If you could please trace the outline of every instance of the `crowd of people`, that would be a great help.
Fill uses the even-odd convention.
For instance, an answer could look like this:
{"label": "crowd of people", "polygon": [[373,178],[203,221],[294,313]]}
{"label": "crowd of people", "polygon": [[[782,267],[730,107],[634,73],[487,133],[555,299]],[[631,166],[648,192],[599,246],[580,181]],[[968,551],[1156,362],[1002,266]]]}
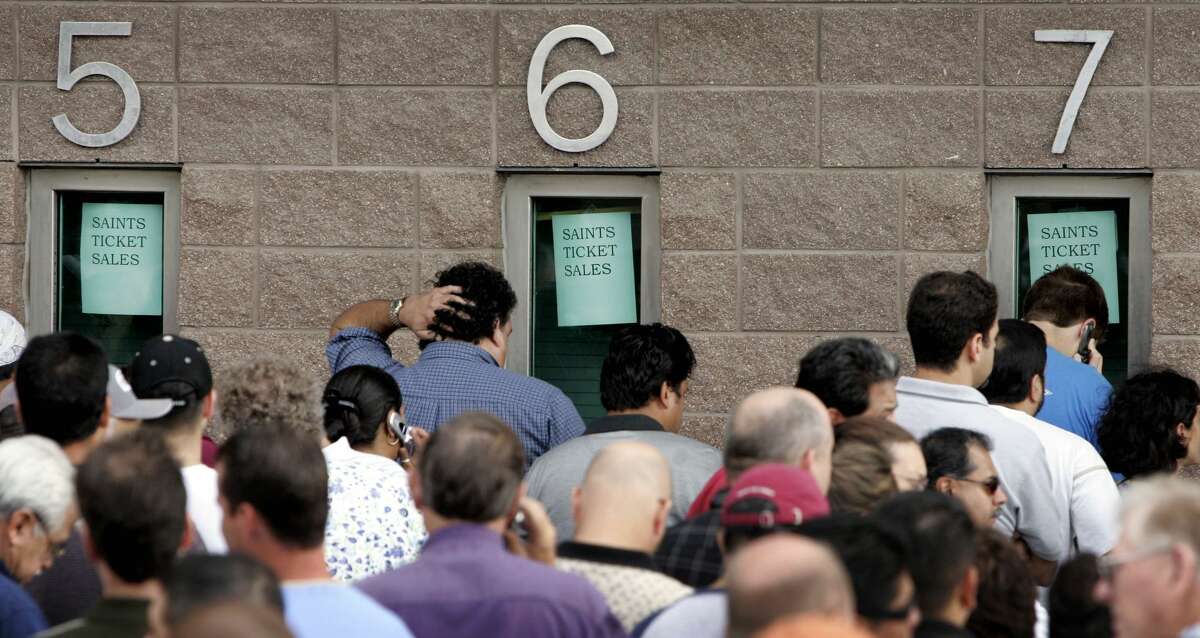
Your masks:
{"label": "crowd of people", "polygon": [[[915,282],[905,312],[915,370],[903,377],[899,357],[865,337],[832,338],[801,354],[794,386],[761,388],[740,400],[729,421],[722,451],[680,434],[694,368],[702,366],[682,332],[663,324],[615,326],[598,384],[606,416],[585,424],[571,400],[552,384],[504,369],[516,296],[501,272],[472,261],[449,267],[420,295],[354,304],[332,322],[326,353],[332,374],[321,380],[283,358],[211,363],[201,343],[168,334],[147,341],[124,369],[115,367],[97,341],[68,331],[28,338],[15,318],[0,314],[0,638],[478,637],[830,638],[1150,638],[1200,635],[1200,488],[1191,477],[1200,463],[1200,385],[1170,368],[1146,369],[1111,387],[1098,348],[1110,326],[1104,291],[1089,275],[1067,266],[1040,277],[1026,295],[1021,319],[999,319],[996,287],[975,273],[935,272]],[[421,354],[410,366],[394,359],[387,340],[402,328],[419,340]]]}

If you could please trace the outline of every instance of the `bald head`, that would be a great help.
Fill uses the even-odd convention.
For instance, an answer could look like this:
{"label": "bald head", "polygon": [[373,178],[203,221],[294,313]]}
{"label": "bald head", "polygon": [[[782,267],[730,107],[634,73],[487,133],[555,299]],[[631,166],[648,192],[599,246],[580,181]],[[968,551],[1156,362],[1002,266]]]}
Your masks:
{"label": "bald head", "polygon": [[667,512],[670,508],[672,487],[669,463],[657,448],[641,442],[628,441],[611,444],[599,452],[590,463],[583,482],[576,490],[574,511],[576,522],[576,541],[653,553],[665,529]]}
{"label": "bald head", "polygon": [[725,451],[725,467],[731,481],[751,466],[769,462],[789,464],[811,471],[823,492],[827,491],[830,479],[833,433],[827,409],[816,396],[805,390],[786,387],[774,387],[749,395],[738,407],[734,414]]}
{"label": "bald head", "polygon": [[731,557],[726,571],[729,611],[729,638],[746,638],[763,629],[779,618],[798,613],[816,614],[852,621],[855,616],[855,601],[850,581],[844,568],[832,551],[820,543],[787,533],[777,533],[751,543]]}

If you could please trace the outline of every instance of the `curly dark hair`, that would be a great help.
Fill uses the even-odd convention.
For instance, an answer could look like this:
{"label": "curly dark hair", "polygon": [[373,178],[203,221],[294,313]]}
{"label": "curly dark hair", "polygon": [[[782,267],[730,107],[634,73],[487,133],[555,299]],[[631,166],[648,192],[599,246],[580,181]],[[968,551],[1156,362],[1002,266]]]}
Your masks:
{"label": "curly dark hair", "polygon": [[429,328],[442,338],[476,343],[492,335],[497,323],[502,324],[507,322],[517,302],[514,290],[501,272],[491,265],[481,262],[463,262],[437,273],[433,283],[435,287],[458,286],[462,289],[460,296],[469,302],[469,306],[454,304],[452,308],[440,310],[436,313],[434,324]]}
{"label": "curly dark hair", "polygon": [[1181,423],[1190,430],[1200,399],[1200,388],[1195,381],[1168,368],[1159,368],[1143,372],[1130,378],[1112,394],[1108,406],[1097,427],[1098,443],[1103,457],[1111,471],[1121,473],[1127,478],[1163,471],[1173,471],[1179,459],[1186,455],[1186,448],[1176,435],[1176,426]]}

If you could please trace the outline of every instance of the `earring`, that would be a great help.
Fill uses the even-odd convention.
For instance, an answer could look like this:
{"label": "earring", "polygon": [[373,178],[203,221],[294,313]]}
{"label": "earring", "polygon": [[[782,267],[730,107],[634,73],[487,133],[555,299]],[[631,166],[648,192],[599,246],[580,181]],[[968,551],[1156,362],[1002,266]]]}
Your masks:
{"label": "earring", "polygon": [[398,447],[400,442],[399,437],[393,439],[391,435],[386,435],[386,443],[391,447]]}

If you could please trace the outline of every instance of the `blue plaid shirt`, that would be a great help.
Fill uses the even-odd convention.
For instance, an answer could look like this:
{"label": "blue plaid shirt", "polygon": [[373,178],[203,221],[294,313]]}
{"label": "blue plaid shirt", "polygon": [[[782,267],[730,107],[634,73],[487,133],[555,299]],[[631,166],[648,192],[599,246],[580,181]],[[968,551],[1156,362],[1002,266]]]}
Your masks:
{"label": "blue plaid shirt", "polygon": [[395,378],[401,389],[406,423],[432,431],[441,424],[466,411],[481,411],[493,414],[511,427],[524,447],[527,467],[538,457],[553,447],[583,434],[585,426],[574,405],[559,389],[541,380],[502,369],[491,355],[476,345],[458,341],[433,342],[426,347],[415,364],[406,367],[393,359],[389,346],[376,332],[363,328],[347,328],[335,335],[327,345],[326,354],[333,373],[354,365],[370,365],[384,369]]}

